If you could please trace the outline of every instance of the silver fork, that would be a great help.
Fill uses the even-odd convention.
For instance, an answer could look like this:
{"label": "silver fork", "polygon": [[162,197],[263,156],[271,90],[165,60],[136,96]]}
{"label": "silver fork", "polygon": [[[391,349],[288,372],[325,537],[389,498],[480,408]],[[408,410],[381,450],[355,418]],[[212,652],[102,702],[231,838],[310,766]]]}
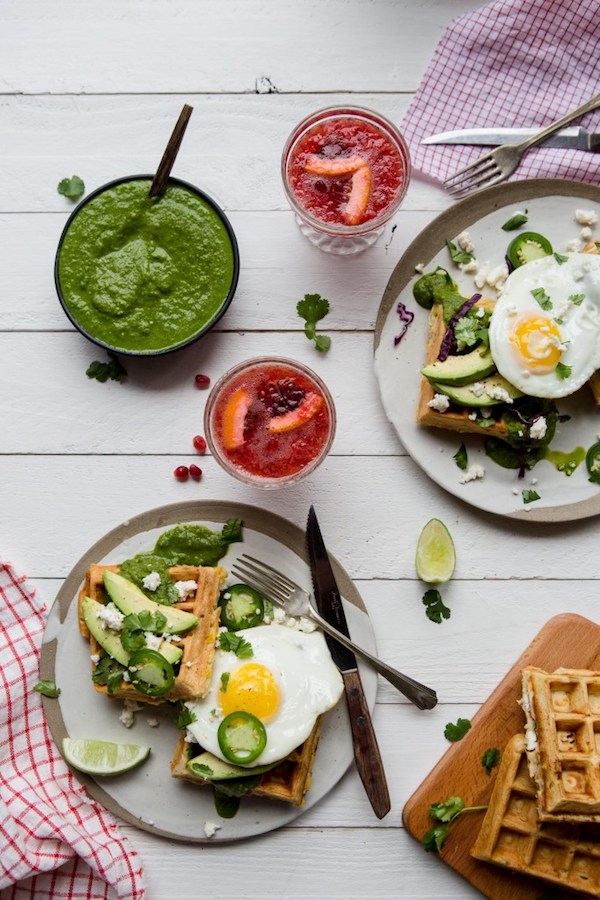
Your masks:
{"label": "silver fork", "polygon": [[237,577],[241,577],[248,586],[252,587],[291,616],[303,616],[313,621],[324,631],[345,646],[368,661],[373,667],[378,672],[420,709],[432,709],[437,703],[436,692],[391,667],[359,646],[328,623],[312,606],[309,593],[280,572],[264,562],[246,554],[242,554],[231,570]]}
{"label": "silver fork", "polygon": [[484,154],[449,177],[443,184],[453,198],[458,199],[470,192],[494,185],[505,180],[517,169],[523,156],[530,148],[543,142],[556,131],[576,119],[600,106],[600,92],[582,105],[520,143],[500,146]]}

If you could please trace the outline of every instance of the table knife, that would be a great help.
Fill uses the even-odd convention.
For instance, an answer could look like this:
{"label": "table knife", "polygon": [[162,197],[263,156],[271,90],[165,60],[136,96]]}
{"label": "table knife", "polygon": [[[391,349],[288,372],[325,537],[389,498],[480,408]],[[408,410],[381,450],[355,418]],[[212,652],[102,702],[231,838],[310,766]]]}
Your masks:
{"label": "table knife", "polygon": [[[495,146],[503,144],[518,143],[537,133],[540,129],[520,128],[472,128],[445,132],[428,137],[420,142],[425,145],[441,144]],[[544,142],[541,146],[545,148],[566,148],[597,152],[600,151],[600,133],[591,133],[582,127],[570,127],[558,131]]]}
{"label": "table knife", "polygon": [[[333,661],[340,670],[344,684],[353,739],[354,753],[357,769],[376,816],[381,820],[389,811],[391,806],[388,788],[383,764],[354,653],[329,636],[325,635]],[[307,526],[307,546],[316,603],[319,612],[324,619],[345,635],[350,636],[340,595],[315,512],[311,505]]]}

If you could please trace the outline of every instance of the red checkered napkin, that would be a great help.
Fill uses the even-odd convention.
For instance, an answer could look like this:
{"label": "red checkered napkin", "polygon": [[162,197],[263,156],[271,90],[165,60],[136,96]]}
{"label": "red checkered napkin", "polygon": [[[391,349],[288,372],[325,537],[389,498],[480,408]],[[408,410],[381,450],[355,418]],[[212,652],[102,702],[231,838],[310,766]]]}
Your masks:
{"label": "red checkered napkin", "polygon": [[[404,117],[402,127],[409,144],[413,164],[416,169],[442,181],[490,148],[460,146],[420,145],[423,138],[442,132],[470,127],[524,127],[541,128],[578,106],[600,91],[600,0],[494,0],[488,4],[453,21],[440,41],[416,95]],[[600,154],[576,150],[546,149],[542,147],[528,151],[512,180],[539,177],[556,177],[600,184]],[[600,111],[595,111],[576,122],[593,131],[600,131]]]}
{"label": "red checkered napkin", "polygon": [[144,897],[141,865],[136,853],[119,834],[113,817],[86,796],[85,789],[76,782],[49,735],[43,713],[41,696],[32,689],[39,679],[39,655],[45,620],[46,607],[23,577],[17,577],[9,564],[0,563],[0,886],[3,900],[27,898],[64,900],[113,900],[117,897],[138,900]]}

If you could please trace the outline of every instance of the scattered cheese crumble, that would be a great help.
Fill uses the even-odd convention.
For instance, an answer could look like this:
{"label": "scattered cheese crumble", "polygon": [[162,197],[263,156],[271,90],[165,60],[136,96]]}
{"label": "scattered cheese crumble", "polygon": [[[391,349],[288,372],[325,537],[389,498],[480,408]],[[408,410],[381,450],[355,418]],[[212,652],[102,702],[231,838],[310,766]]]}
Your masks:
{"label": "scattered cheese crumble", "polygon": [[209,838],[213,837],[217,830],[223,827],[211,821],[204,821],[204,832],[206,837]]}
{"label": "scattered cheese crumble", "polygon": [[575,219],[577,223],[583,226],[592,226],[598,223],[598,217],[596,213],[592,210],[577,209],[575,213]]}
{"label": "scattered cheese crumble", "polygon": [[459,479],[459,484],[465,484],[479,479],[483,479],[485,474],[484,468],[478,464],[472,464],[467,470]]}
{"label": "scattered cheese crumble", "polygon": [[543,416],[538,417],[530,427],[529,435],[531,439],[541,440],[545,437],[547,430],[547,419]]}
{"label": "scattered cheese crumble", "polygon": [[109,603],[100,607],[96,613],[97,617],[102,623],[105,629],[117,632],[122,631],[124,616],[111,601]]}
{"label": "scattered cheese crumble", "polygon": [[143,581],[143,585],[146,590],[153,592],[157,590],[161,583],[161,577],[159,573],[154,570],[144,577]]}
{"label": "scattered cheese crumble", "polygon": [[474,247],[469,232],[465,230],[458,235],[456,239],[458,245],[461,249],[467,253],[473,253]]}
{"label": "scattered cheese crumble", "polygon": [[183,599],[189,593],[197,589],[197,582],[192,580],[185,581],[179,581],[175,582],[175,588],[180,598]]}
{"label": "scattered cheese crumble", "polygon": [[123,709],[119,717],[119,719],[124,726],[128,728],[132,727],[134,723],[134,714],[144,708],[143,705],[134,700],[125,699]]}
{"label": "scattered cheese crumble", "polygon": [[445,395],[440,393],[436,393],[432,399],[426,405],[438,412],[442,413],[448,410],[450,403],[449,398]]}

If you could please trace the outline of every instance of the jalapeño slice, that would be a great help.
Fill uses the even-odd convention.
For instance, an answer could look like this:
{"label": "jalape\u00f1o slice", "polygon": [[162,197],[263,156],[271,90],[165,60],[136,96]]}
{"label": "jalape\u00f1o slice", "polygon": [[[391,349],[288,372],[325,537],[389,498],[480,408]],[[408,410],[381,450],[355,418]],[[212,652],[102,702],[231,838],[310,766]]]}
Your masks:
{"label": "jalape\u00f1o slice", "polygon": [[552,255],[553,251],[552,245],[547,238],[540,234],[535,232],[522,232],[514,238],[509,245],[507,251],[507,257],[513,267],[517,268],[529,262],[542,257]]}
{"label": "jalape\u00f1o slice", "polygon": [[264,601],[262,597],[257,591],[246,585],[240,583],[227,588],[220,594],[219,605],[221,609],[220,620],[230,631],[236,631],[257,626],[262,623],[264,615]]}
{"label": "jalape\u00f1o slice", "polygon": [[131,655],[128,665],[128,669],[132,684],[141,692],[152,697],[160,697],[166,694],[173,685],[175,677],[173,668],[164,656],[157,651],[147,648],[142,648]]}
{"label": "jalape\u00f1o slice", "polygon": [[588,481],[599,484],[600,482],[600,442],[597,442],[590,447],[586,454],[586,466],[590,477]]}
{"label": "jalape\u00f1o slice", "polygon": [[248,712],[242,711],[236,711],[224,718],[218,729],[217,736],[220,749],[227,760],[233,763],[244,764],[252,762],[258,758],[266,746],[267,738],[266,729],[260,720]]}

